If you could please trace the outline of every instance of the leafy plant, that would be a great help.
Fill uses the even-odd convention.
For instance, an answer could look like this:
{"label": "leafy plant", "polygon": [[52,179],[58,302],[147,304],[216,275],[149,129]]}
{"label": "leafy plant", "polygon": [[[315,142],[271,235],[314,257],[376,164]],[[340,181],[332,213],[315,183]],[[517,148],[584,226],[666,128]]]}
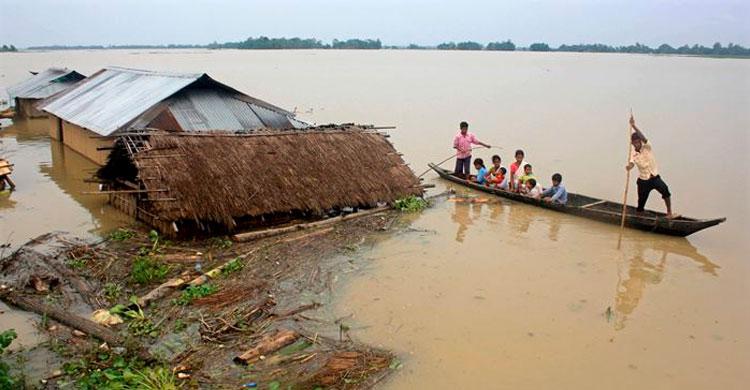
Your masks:
{"label": "leafy plant", "polygon": [[162,367],[157,367],[153,368],[148,368],[136,371],[136,375],[133,381],[133,389],[152,390],[172,390],[177,389],[182,386],[177,384],[175,376],[169,369]]}
{"label": "leafy plant", "polygon": [[63,372],[74,380],[77,388],[85,390],[104,389],[117,389],[127,390],[131,389],[162,390],[171,390],[180,388],[174,376],[169,369],[161,366],[147,367],[144,362],[136,358],[127,359],[123,357],[106,353],[100,353],[90,360],[82,359],[76,361],[68,362],[63,365]]}
{"label": "leafy plant", "polygon": [[412,195],[408,197],[396,200],[393,207],[404,212],[415,212],[420,211],[429,206],[429,202],[422,198],[418,197]]}
{"label": "leafy plant", "polygon": [[123,288],[120,284],[109,282],[104,285],[104,295],[106,299],[110,302],[115,302],[119,297],[121,293]]}
{"label": "leafy plant", "polygon": [[118,304],[108,311],[112,314],[117,314],[123,316],[128,322],[128,329],[132,334],[137,336],[148,335],[154,337],[158,336],[158,326],[154,325],[152,321],[146,315],[138,303],[138,298],[135,296],[131,296],[130,301],[130,306],[126,306],[122,304]]}
{"label": "leafy plant", "polygon": [[212,237],[209,241],[209,245],[213,248],[222,249],[226,249],[230,248],[233,244],[233,243],[229,238],[225,237]]}
{"label": "leafy plant", "polygon": [[73,257],[68,259],[67,263],[70,268],[77,269],[83,269],[86,265],[87,260],[89,260],[89,256],[84,256],[77,258]]}
{"label": "leafy plant", "polygon": [[223,267],[221,271],[222,275],[227,275],[236,272],[240,270],[244,267],[244,263],[243,263],[241,258],[237,257],[230,261]]}
{"label": "leafy plant", "polygon": [[128,240],[132,238],[136,235],[135,231],[128,229],[120,228],[110,233],[109,238],[110,240],[115,241],[124,241]]}
{"label": "leafy plant", "polygon": [[[18,381],[12,377],[11,377],[9,372],[10,368],[6,363],[0,360],[0,389],[12,389],[19,385]],[[14,329],[11,329],[0,332],[0,357],[6,349],[12,342],[17,336],[17,335]]]}
{"label": "leafy plant", "polygon": [[17,336],[17,335],[14,329],[10,329],[2,332],[0,332],[0,353],[1,355],[4,351],[6,347],[7,348]]}
{"label": "leafy plant", "polygon": [[195,299],[201,298],[212,294],[219,290],[217,287],[211,284],[205,284],[197,286],[190,286],[182,292],[181,296],[174,301],[175,304],[184,306],[190,304]]}
{"label": "leafy plant", "polygon": [[169,267],[167,265],[160,263],[150,255],[145,255],[139,254],[135,259],[132,266],[131,278],[135,283],[142,284],[146,284],[155,281],[159,281],[165,278],[169,271]]}

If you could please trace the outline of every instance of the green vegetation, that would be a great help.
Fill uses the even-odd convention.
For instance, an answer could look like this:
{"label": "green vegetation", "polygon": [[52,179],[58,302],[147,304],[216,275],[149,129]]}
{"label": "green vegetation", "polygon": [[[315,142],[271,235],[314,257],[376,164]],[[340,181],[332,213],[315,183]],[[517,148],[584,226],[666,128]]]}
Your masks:
{"label": "green vegetation", "polygon": [[212,294],[218,291],[218,287],[208,283],[203,285],[195,286],[190,286],[183,291],[180,297],[173,301],[175,304],[185,306],[190,304],[195,299],[201,298]]}
{"label": "green vegetation", "polygon": [[157,254],[161,252],[160,245],[160,238],[158,234],[154,229],[149,232],[149,239],[152,244],[151,248],[141,247],[138,254],[133,261],[131,273],[131,280],[136,283],[141,285],[160,281],[164,279],[170,270],[169,266],[158,261]]}
{"label": "green vegetation", "polygon": [[74,381],[77,388],[82,390],[107,389],[127,389],[170,390],[180,388],[176,379],[169,369],[161,366],[149,367],[142,361],[136,358],[127,358],[107,353],[97,353],[94,357],[66,363],[63,366],[63,372]]}
{"label": "green vegetation", "polygon": [[[435,48],[439,50],[472,50],[505,51],[519,50],[517,46],[510,40],[499,42],[490,42],[486,46],[474,41],[458,42],[447,42],[434,46],[427,46],[411,44],[405,47],[383,45],[379,39],[353,39],[341,40],[335,39],[329,44],[313,38],[272,38],[261,36],[257,38],[250,37],[243,41],[220,43],[216,42],[206,45],[112,45],[108,46],[96,45],[72,46],[37,46],[28,48],[34,50],[110,49],[170,49],[193,48],[226,49],[396,49],[419,50]],[[666,43],[654,48],[638,43],[633,45],[616,47],[598,43],[594,44],[578,44],[570,45],[564,44],[556,48],[551,47],[546,43],[538,42],[520,50],[540,51],[615,53],[670,54],[725,57],[750,57],[750,49],[731,43],[725,46],[718,42],[710,47],[699,45],[685,45],[676,48]],[[18,51],[13,45],[4,45],[0,51]]]}
{"label": "green vegetation", "polygon": [[131,277],[132,281],[142,285],[163,280],[169,272],[169,266],[158,262],[155,258],[150,255],[137,255],[132,266]]}
{"label": "green vegetation", "polygon": [[529,51],[549,51],[551,50],[549,46],[545,43],[534,43],[529,46]]}
{"label": "green vegetation", "polygon": [[238,271],[242,269],[244,267],[244,263],[243,263],[241,258],[237,257],[229,261],[222,269],[221,274],[225,276]]}
{"label": "green vegetation", "polygon": [[19,50],[13,45],[7,45],[5,44],[0,47],[0,52],[16,52]]}
{"label": "green vegetation", "polygon": [[421,197],[411,196],[396,200],[393,207],[404,212],[415,212],[420,211],[429,206],[429,202]]}
{"label": "green vegetation", "polygon": [[[4,361],[0,360],[0,389],[12,389],[19,385],[17,382],[17,380],[11,377],[9,372],[10,368]],[[0,332],[0,358],[2,358],[2,355],[7,347],[8,347],[17,336],[17,335],[14,329],[11,329]]]}
{"label": "green vegetation", "polygon": [[128,229],[120,228],[110,233],[109,238],[110,240],[117,241],[124,241],[128,240],[132,238],[136,235],[135,231]]}
{"label": "green vegetation", "polygon": [[108,311],[112,314],[116,314],[122,316],[128,323],[128,329],[132,335],[139,336],[148,335],[155,338],[158,334],[158,326],[153,324],[153,322],[146,315],[138,303],[138,299],[136,296],[132,296],[129,301],[130,305],[128,306],[121,304],[115,306]]}
{"label": "green vegetation", "polygon": [[379,39],[375,40],[369,39],[364,40],[358,39],[349,39],[345,41],[341,41],[334,39],[331,46],[334,49],[382,49],[382,44]]}
{"label": "green vegetation", "polygon": [[232,240],[227,237],[213,237],[209,239],[209,243],[212,248],[217,249],[226,249],[230,248],[233,244]]}
{"label": "green vegetation", "polygon": [[453,42],[443,43],[437,46],[437,50],[482,50],[483,46],[477,42],[469,41],[464,42],[460,42],[456,44]]}
{"label": "green vegetation", "polygon": [[84,256],[77,258],[69,258],[67,262],[67,263],[70,268],[79,270],[84,268],[86,265],[87,260],[89,260],[89,256],[88,255],[84,255]]}
{"label": "green vegetation", "polygon": [[516,50],[516,45],[510,40],[506,40],[508,41],[500,42],[492,42],[487,44],[486,49],[486,50],[491,51],[512,51]]}
{"label": "green vegetation", "polygon": [[123,288],[120,284],[109,282],[104,285],[104,295],[106,299],[110,302],[114,302],[118,300],[121,294]]}
{"label": "green vegetation", "polygon": [[220,43],[214,42],[206,47],[213,49],[311,49],[382,49],[382,44],[380,40],[363,39],[333,40],[331,44],[325,44],[319,40],[310,38],[306,39],[298,38],[272,38],[261,36],[257,38],[249,37],[245,41]]}

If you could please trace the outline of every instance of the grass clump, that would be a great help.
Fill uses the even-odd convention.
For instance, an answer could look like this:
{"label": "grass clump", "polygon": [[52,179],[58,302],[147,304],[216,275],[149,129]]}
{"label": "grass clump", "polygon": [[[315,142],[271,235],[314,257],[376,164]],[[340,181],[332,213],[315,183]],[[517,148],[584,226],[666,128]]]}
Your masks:
{"label": "grass clump", "polygon": [[141,285],[163,280],[169,272],[169,267],[166,265],[159,262],[153,257],[150,255],[139,254],[135,259],[132,266],[131,277],[132,281]]}
{"label": "grass clump", "polygon": [[110,233],[109,238],[110,240],[114,241],[118,241],[120,242],[128,240],[132,238],[136,235],[135,231],[128,229],[120,228]]}
{"label": "grass clump", "polygon": [[218,291],[218,287],[211,284],[205,284],[197,286],[190,286],[183,291],[179,298],[174,301],[175,304],[185,306],[190,304],[193,300],[207,296],[212,294]]}
{"label": "grass clump", "polygon": [[[12,389],[19,385],[18,381],[9,374],[10,368],[4,361],[0,360],[0,389]],[[11,329],[0,332],[0,357],[4,352],[6,347],[7,348],[17,336],[17,335],[14,329]]]}
{"label": "grass clump", "polygon": [[399,199],[394,202],[394,208],[404,212],[417,212],[422,210],[429,206],[429,202],[422,198],[413,195],[408,197]]}
{"label": "grass clump", "polygon": [[243,269],[244,265],[241,258],[237,257],[229,261],[222,269],[221,273],[225,276]]}
{"label": "grass clump", "polygon": [[[142,360],[135,358],[128,359],[124,357],[107,353],[99,353],[88,358],[65,363],[62,371],[75,382],[75,388],[86,390],[103,389],[135,389],[158,390],[173,390],[181,387],[176,378],[169,369],[161,366],[148,367]],[[64,383],[62,387],[66,387]]]}
{"label": "grass clump", "polygon": [[153,323],[150,318],[148,318],[138,303],[138,298],[135,296],[131,296],[128,306],[121,304],[115,306],[108,311],[112,314],[116,314],[122,316],[128,323],[128,329],[130,333],[136,336],[140,336],[147,335],[153,337],[158,336],[158,326]]}

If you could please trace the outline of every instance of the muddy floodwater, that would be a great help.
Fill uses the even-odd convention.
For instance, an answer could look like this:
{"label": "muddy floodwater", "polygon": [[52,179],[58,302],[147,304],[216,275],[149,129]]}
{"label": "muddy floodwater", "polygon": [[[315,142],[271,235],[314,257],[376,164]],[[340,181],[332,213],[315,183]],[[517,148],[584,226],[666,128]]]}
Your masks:
{"label": "muddy floodwater", "polygon": [[[621,250],[616,249],[619,232],[617,227],[477,194],[486,203],[463,203],[443,198],[423,213],[406,217],[412,222],[410,232],[381,241],[353,255],[363,268],[337,285],[335,311],[351,329],[352,338],[395,351],[404,365],[381,386],[390,389],[425,388],[614,388],[742,389],[750,380],[750,118],[750,60],[606,54],[516,53],[407,51],[122,51],[5,53],[0,58],[0,88],[10,85],[47,66],[64,66],[89,74],[106,65],[205,73],[238,89],[299,113],[301,119],[316,123],[355,122],[397,127],[390,137],[417,174],[423,172],[428,161],[439,161],[452,154],[450,143],[460,121],[467,120],[479,138],[503,149],[477,150],[474,155],[488,159],[497,152],[509,163],[514,149],[523,148],[545,186],[552,173],[560,172],[569,191],[620,201],[623,193],[628,111],[632,108],[640,126],[651,141],[677,212],[694,217],[728,217],[728,222],[684,239],[626,230]],[[96,187],[83,181],[97,166],[45,136],[44,123],[36,120],[0,130],[0,154],[15,163],[18,191],[0,199],[0,240],[14,247],[39,234],[55,229],[95,236],[127,221],[97,197],[81,194]],[[430,173],[424,177],[439,193],[449,186]],[[647,207],[660,209],[664,206],[654,192]],[[1,329],[18,322],[0,313]],[[635,201],[633,182],[629,201]]]}

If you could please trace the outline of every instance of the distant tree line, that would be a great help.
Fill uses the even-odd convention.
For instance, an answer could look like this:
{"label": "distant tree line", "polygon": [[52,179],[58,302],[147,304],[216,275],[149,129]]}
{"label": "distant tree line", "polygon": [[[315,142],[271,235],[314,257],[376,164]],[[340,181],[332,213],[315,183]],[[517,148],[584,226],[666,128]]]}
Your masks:
{"label": "distant tree line", "polygon": [[206,48],[206,45],[178,44],[167,44],[165,45],[72,45],[74,46],[60,45],[34,46],[26,48],[29,50],[89,50],[112,49],[183,49]]}
{"label": "distant tree line", "polygon": [[[437,50],[474,50],[505,51],[524,50],[540,52],[556,51],[563,52],[619,53],[664,54],[676,54],[710,56],[729,56],[746,57],[750,56],[750,49],[739,45],[731,44],[724,46],[717,42],[711,48],[700,45],[685,45],[675,48],[667,44],[663,44],[656,48],[652,48],[646,45],[638,43],[633,45],[617,47],[603,44],[592,44],[562,45],[557,48],[552,48],[546,43],[539,42],[531,44],[528,48],[518,49],[512,41],[508,40],[503,42],[492,42],[484,46],[480,43],[471,41],[458,43],[448,42],[437,45]],[[425,48],[410,44],[407,49]]]}
{"label": "distant tree line", "polygon": [[19,50],[13,45],[7,45],[5,44],[0,47],[0,52],[16,52]]}
{"label": "distant tree line", "polygon": [[[540,52],[571,52],[616,53],[669,54],[712,56],[750,57],[750,49],[731,43],[725,46],[718,42],[710,47],[700,45],[673,47],[667,44],[663,44],[655,48],[639,43],[627,46],[612,46],[598,43],[594,44],[579,44],[571,45],[563,44],[556,48],[550,47],[547,43],[539,42],[534,43],[525,48],[517,47],[511,40],[492,42],[485,45],[474,41],[452,42],[447,42],[434,46],[424,46],[412,43],[405,47],[401,46],[384,46],[379,39],[355,39],[341,40],[335,39],[329,44],[313,38],[272,38],[261,36],[256,38],[250,37],[243,41],[219,43],[215,42],[207,45],[182,45],[178,44],[160,45],[108,45],[62,46],[58,45],[28,47],[33,50],[119,49],[183,49],[199,48],[222,49],[398,49],[417,50],[436,49],[440,50],[495,51],[509,51],[522,50]],[[0,51],[18,51],[13,45],[3,45]]]}
{"label": "distant tree line", "polygon": [[381,49],[383,46],[380,40],[363,39],[333,40],[331,44],[325,44],[321,41],[316,39],[286,38],[270,38],[262,36],[257,38],[250,37],[244,41],[236,42],[217,43],[217,42],[207,45],[208,48],[215,49],[313,49]]}

